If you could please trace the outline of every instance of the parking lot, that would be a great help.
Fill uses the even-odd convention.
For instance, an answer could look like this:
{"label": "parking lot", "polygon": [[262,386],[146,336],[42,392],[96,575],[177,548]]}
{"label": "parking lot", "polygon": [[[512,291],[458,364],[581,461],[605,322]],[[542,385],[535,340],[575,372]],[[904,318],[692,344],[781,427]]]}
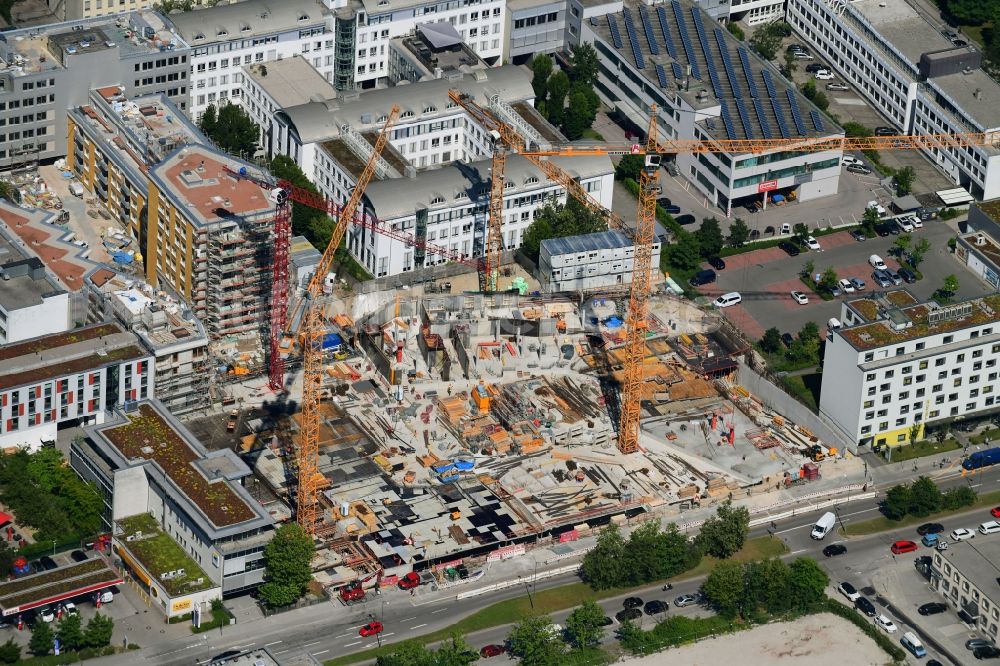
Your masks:
{"label": "parking lot", "polygon": [[[841,278],[857,277],[866,282],[865,294],[880,290],[871,279],[872,268],[868,263],[869,255],[878,254],[893,270],[899,266],[889,252],[896,236],[878,237],[861,242],[855,241],[846,230],[819,238],[822,251],[805,251],[792,258],[779,248],[769,248],[727,258],[726,269],[718,272],[717,282],[698,288],[701,293],[714,299],[719,294],[735,291],[742,293],[742,304],[723,309],[724,314],[752,338],[758,339],[768,327],[776,327],[782,332],[796,333],[807,321],[815,321],[823,330],[830,317],[841,317],[841,302],[851,293],[827,302],[809,291],[799,279],[799,274],[806,262],[812,260],[816,274],[832,267]],[[928,299],[942,284],[946,275],[956,274],[960,286],[956,299],[971,298],[991,291],[953,257],[947,245],[947,240],[955,235],[954,222],[946,223],[935,220],[926,223],[913,234],[914,239],[927,238],[931,243],[931,248],[920,267],[924,277],[914,284],[904,285],[919,299]],[[796,304],[789,295],[792,290],[806,291],[810,302],[805,305]]]}

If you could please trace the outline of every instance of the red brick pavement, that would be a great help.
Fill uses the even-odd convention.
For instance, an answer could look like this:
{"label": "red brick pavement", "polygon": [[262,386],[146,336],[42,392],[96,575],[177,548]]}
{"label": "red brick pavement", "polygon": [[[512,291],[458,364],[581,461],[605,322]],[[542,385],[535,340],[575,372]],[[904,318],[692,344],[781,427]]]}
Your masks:
{"label": "red brick pavement", "polygon": [[[788,257],[787,253],[777,247],[773,247],[754,251],[725,258],[726,266],[727,270],[735,270],[759,264],[769,263],[775,261]],[[709,267],[707,263],[703,266]]]}
{"label": "red brick pavement", "polygon": [[722,312],[733,324],[752,340],[758,340],[763,336],[764,330],[762,326],[754,319],[742,304],[723,308]]}

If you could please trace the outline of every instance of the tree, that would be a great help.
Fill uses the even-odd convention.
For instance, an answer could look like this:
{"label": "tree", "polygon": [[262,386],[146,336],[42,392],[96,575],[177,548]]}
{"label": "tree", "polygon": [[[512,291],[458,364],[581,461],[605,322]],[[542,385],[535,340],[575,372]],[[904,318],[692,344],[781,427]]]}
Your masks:
{"label": "tree", "polygon": [[592,88],[597,83],[599,68],[599,58],[595,49],[589,42],[571,46],[570,57],[570,76],[573,83],[580,82]]}
{"label": "tree", "polygon": [[630,155],[622,156],[615,168],[615,179],[620,180],[631,179],[637,181],[639,180],[641,172],[644,167],[644,158],[639,155]]}
{"label": "tree", "polygon": [[553,65],[551,57],[545,54],[538,54],[531,62],[531,69],[533,73],[531,84],[534,92],[536,106],[541,103],[546,101],[547,97],[547,84],[553,69]]}
{"label": "tree", "polygon": [[760,349],[766,353],[773,354],[779,352],[782,344],[780,331],[775,327],[771,327],[765,331],[759,343]]}
{"label": "tree", "polygon": [[913,515],[922,517],[939,510],[941,508],[942,498],[941,492],[937,486],[932,480],[925,476],[921,476],[912,483],[910,490],[910,502],[909,513]]}
{"label": "tree", "polygon": [[449,639],[442,643],[434,656],[434,666],[467,666],[479,660],[479,655],[463,638],[459,633],[452,633]]}
{"label": "tree", "polygon": [[603,635],[603,629],[605,616],[602,608],[592,600],[587,600],[573,611],[568,617],[566,621],[567,632],[572,644],[581,649],[598,645]]}
{"label": "tree", "polygon": [[564,645],[561,639],[552,629],[552,618],[546,615],[533,615],[525,618],[512,629],[508,637],[511,654],[519,657],[523,666],[555,666],[560,663],[564,652]]}
{"label": "tree", "polygon": [[259,588],[260,598],[271,607],[285,606],[295,602],[303,593],[307,584],[311,579],[311,560],[315,550],[312,538],[296,523],[287,523],[276,530],[273,537],[264,550],[264,558],[266,566],[265,578],[267,582]]}
{"label": "tree", "polygon": [[436,657],[433,651],[429,650],[425,645],[415,640],[408,640],[395,645],[391,652],[378,656],[376,660],[376,666],[436,666]]}
{"label": "tree", "polygon": [[819,284],[819,288],[827,292],[831,292],[838,287],[839,277],[835,270],[831,267],[828,267],[821,275]]}
{"label": "tree", "polygon": [[889,489],[886,493],[885,497],[882,502],[882,511],[885,516],[891,520],[900,520],[909,513],[912,503],[912,498],[910,486],[903,484],[899,484]]}
{"label": "tree", "polygon": [[546,109],[548,114],[548,120],[553,124],[558,126],[563,123],[566,101],[566,97],[570,89],[570,81],[566,73],[560,70],[551,76],[548,81],[548,97]]}
{"label": "tree", "polygon": [[812,259],[808,259],[803,265],[803,267],[799,274],[800,276],[808,279],[812,279],[815,268],[815,264]]}
{"label": "tree", "polygon": [[894,254],[901,260],[910,248],[913,240],[911,235],[907,234],[902,234],[895,238],[891,251]]}
{"label": "tree", "polygon": [[62,647],[67,650],[77,650],[84,646],[84,636],[80,617],[76,614],[65,614],[61,620],[57,631],[57,635]]}
{"label": "tree", "polygon": [[735,36],[738,40],[743,41],[745,40],[745,34],[739,24],[731,20],[727,24],[727,28],[731,34]]}
{"label": "tree", "polygon": [[214,104],[210,104],[203,113],[200,121],[199,122],[199,127],[203,133],[210,137],[212,136],[216,129],[217,123],[218,123],[217,110]]}
{"label": "tree", "polygon": [[13,664],[18,663],[21,659],[21,646],[14,642],[13,638],[9,638],[6,642],[0,645],[0,662],[7,664]]}
{"label": "tree", "polygon": [[674,244],[667,249],[667,253],[671,265],[675,268],[682,271],[695,269],[700,264],[701,258],[700,245],[697,237],[693,234],[683,229],[678,229],[675,235]]}
{"label": "tree", "polygon": [[797,60],[792,52],[785,52],[783,58],[784,62],[783,73],[787,78],[791,79],[792,75],[796,72],[798,65]]}
{"label": "tree", "polygon": [[569,98],[569,107],[566,112],[562,126],[563,133],[571,140],[576,140],[582,137],[585,130],[589,129],[596,118],[596,114],[600,106],[600,100],[591,86],[581,81],[575,81],[570,89]]}
{"label": "tree", "polygon": [[943,289],[949,296],[957,293],[960,285],[957,278],[953,273],[944,278],[943,285]]}
{"label": "tree", "polygon": [[618,586],[627,574],[628,567],[626,554],[625,541],[616,525],[610,524],[600,532],[594,548],[584,555],[581,570],[583,580],[596,590],[605,589]]}
{"label": "tree", "polygon": [[706,258],[717,256],[723,247],[724,241],[719,221],[713,217],[705,218],[699,228],[695,233],[699,244],[701,255]]}
{"label": "tree", "polygon": [[900,194],[909,194],[912,190],[913,183],[915,178],[915,172],[912,166],[904,166],[896,172],[894,177],[897,188]]}
{"label": "tree", "polygon": [[781,43],[781,30],[775,21],[762,26],[758,27],[749,41],[751,47],[766,60],[774,60]]}
{"label": "tree", "polygon": [[945,14],[953,19],[955,24],[978,26],[990,20],[996,11],[996,2],[986,2],[982,0],[947,0],[941,4]]}
{"label": "tree", "polygon": [[794,240],[803,245],[805,244],[807,239],[810,235],[809,227],[804,223],[798,222],[793,227]]}
{"label": "tree", "polygon": [[532,223],[525,232],[522,242],[521,250],[533,261],[538,262],[541,240],[591,233],[607,229],[606,223],[600,215],[584,206],[574,198],[568,198],[566,204],[550,203],[537,210]]}
{"label": "tree", "polygon": [[804,607],[822,600],[825,596],[825,590],[829,583],[829,577],[813,558],[801,557],[793,561],[789,566],[789,602],[796,607]]}
{"label": "tree", "polygon": [[816,97],[818,91],[817,90],[815,80],[811,79],[802,84],[800,88],[801,91],[804,96],[811,101]]}
{"label": "tree", "polygon": [[850,121],[844,123],[843,126],[846,137],[870,137],[874,136],[873,130],[857,122]]}
{"label": "tree", "polygon": [[[270,162],[270,170],[273,176],[279,179],[286,180],[297,186],[305,189],[316,195],[318,191],[293,159],[284,155],[278,155]],[[293,202],[292,207],[292,230],[294,234],[306,236],[313,244],[323,250],[325,246],[320,247],[311,235],[309,231],[314,219],[327,217],[318,211],[306,205]]]}
{"label": "tree", "polygon": [[959,486],[945,491],[942,497],[942,508],[948,510],[953,510],[966,506],[970,506],[977,500],[977,494],[975,490],[968,486]]}
{"label": "tree", "polygon": [[740,563],[727,560],[717,563],[704,582],[702,589],[707,598],[716,608],[721,615],[731,618],[736,616],[745,598],[745,585],[744,566]]}
{"label": "tree", "polygon": [[725,559],[730,557],[742,548],[749,533],[749,512],[746,507],[734,506],[731,501],[727,501],[718,507],[716,514],[705,521],[702,525],[698,535],[696,541],[702,552],[720,559]]}
{"label": "tree", "polygon": [[98,612],[87,624],[84,633],[83,641],[88,647],[97,648],[103,647],[110,644],[114,627],[114,621],[109,617]]}
{"label": "tree", "polygon": [[205,113],[199,126],[203,132],[221,149],[229,153],[248,159],[253,156],[257,148],[257,142],[260,135],[260,129],[245,110],[227,101],[226,105],[217,110],[217,116],[214,123],[205,123],[205,119],[213,105],[209,106]]}
{"label": "tree", "polygon": [[47,655],[54,648],[54,638],[53,633],[49,624],[43,621],[37,621],[32,629],[31,636],[29,643],[29,649],[34,655],[39,656]]}
{"label": "tree", "polygon": [[875,235],[875,226],[882,221],[876,208],[866,208],[863,214],[861,226],[864,233],[870,237]]}
{"label": "tree", "polygon": [[910,250],[909,262],[915,271],[921,262],[922,263],[926,254],[931,248],[931,243],[927,238],[921,237]]}
{"label": "tree", "polygon": [[632,532],[625,547],[629,566],[622,568],[622,578],[618,585],[637,584],[663,579],[673,576],[694,566],[697,562],[697,557],[688,538],[673,525],[661,531],[659,522],[651,519]]}
{"label": "tree", "polygon": [[750,234],[750,230],[745,221],[740,218],[736,218],[730,228],[730,232],[727,241],[730,246],[737,248],[744,246],[749,239]]}
{"label": "tree", "polygon": [[790,572],[788,567],[782,560],[775,558],[750,562],[745,566],[746,588],[747,603],[753,607],[762,606],[770,613],[780,613],[786,611],[790,606],[788,591]]}
{"label": "tree", "polygon": [[812,99],[813,104],[822,111],[826,111],[829,106],[829,100],[825,92],[821,91],[817,91],[815,95]]}
{"label": "tree", "polygon": [[803,325],[792,345],[788,355],[793,359],[802,362],[809,361],[814,362],[818,362],[819,358],[819,349],[822,341],[819,335],[819,330],[815,322],[810,321]]}

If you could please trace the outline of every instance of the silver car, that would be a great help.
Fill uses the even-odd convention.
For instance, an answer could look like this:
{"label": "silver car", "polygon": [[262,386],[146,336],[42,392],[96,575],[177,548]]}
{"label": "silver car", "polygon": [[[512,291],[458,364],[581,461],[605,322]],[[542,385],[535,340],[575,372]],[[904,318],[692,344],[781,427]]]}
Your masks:
{"label": "silver car", "polygon": [[695,595],[689,594],[685,594],[677,597],[674,601],[675,606],[681,608],[693,605],[699,603],[699,598]]}

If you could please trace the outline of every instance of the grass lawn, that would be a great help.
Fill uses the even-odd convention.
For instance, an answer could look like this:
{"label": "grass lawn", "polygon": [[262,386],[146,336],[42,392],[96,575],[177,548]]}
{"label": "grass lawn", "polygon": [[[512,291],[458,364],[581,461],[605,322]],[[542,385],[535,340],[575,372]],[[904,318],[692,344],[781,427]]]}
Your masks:
{"label": "grass lawn", "polygon": [[[412,639],[428,644],[444,640],[454,633],[466,636],[471,633],[492,627],[515,623],[529,614],[550,613],[575,607],[589,599],[598,600],[617,596],[639,588],[618,588],[596,591],[583,583],[574,583],[567,585],[538,591],[533,594],[534,608],[526,596],[505,600],[486,607],[455,624],[441,630]],[[783,541],[768,537],[759,537],[747,541],[743,548],[730,559],[737,561],[745,561],[779,556],[788,551]],[[370,660],[395,649],[395,645],[388,645],[381,648],[375,648],[325,661],[325,666],[340,666]],[[698,566],[670,580],[683,580],[707,574],[718,561],[707,557]]]}
{"label": "grass lawn", "polygon": [[991,429],[970,438],[970,441],[974,444],[979,445],[984,443],[987,437],[990,439],[991,443],[1000,439],[1000,429]]}
{"label": "grass lawn", "polygon": [[583,131],[583,138],[595,140],[600,141],[604,141],[604,137],[598,132],[590,128]]}
{"label": "grass lawn", "polygon": [[811,373],[803,375],[787,376],[782,378],[785,388],[793,395],[797,397],[807,406],[813,411],[817,413],[822,380],[822,373]]}
{"label": "grass lawn", "polygon": [[1000,504],[1000,491],[992,491],[979,495],[975,503],[971,506],[957,509],[938,512],[923,517],[913,516],[908,516],[898,521],[891,520],[883,516],[869,520],[849,523],[846,529],[838,530],[843,534],[850,536],[858,536],[869,535],[912,525],[917,525],[927,522],[938,520],[973,509],[991,507]]}
{"label": "grass lawn", "polygon": [[941,443],[931,440],[918,441],[916,444],[893,447],[891,454],[891,462],[898,462],[963,448],[957,440],[950,438]]}

